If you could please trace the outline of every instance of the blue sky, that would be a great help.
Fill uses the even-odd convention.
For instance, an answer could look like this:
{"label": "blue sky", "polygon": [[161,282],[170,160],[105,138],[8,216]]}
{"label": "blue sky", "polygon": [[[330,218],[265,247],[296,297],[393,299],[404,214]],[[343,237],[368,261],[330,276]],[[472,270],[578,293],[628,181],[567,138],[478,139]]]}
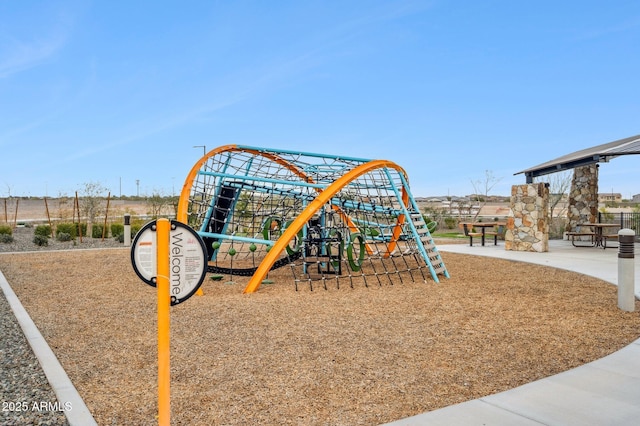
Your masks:
{"label": "blue sky", "polygon": [[[524,176],[514,173],[571,152],[640,133],[640,3],[636,1],[424,1],[420,0],[314,1],[20,1],[0,0],[0,196],[71,194],[96,181],[116,195],[178,194],[188,172],[204,151],[223,145],[237,144],[391,160],[408,170],[414,196],[463,195],[474,192],[473,182],[485,179],[487,169],[500,180],[491,192],[508,196],[511,185],[524,183]],[[625,197],[640,193],[639,156],[628,156],[600,166],[600,190],[620,192]]]}

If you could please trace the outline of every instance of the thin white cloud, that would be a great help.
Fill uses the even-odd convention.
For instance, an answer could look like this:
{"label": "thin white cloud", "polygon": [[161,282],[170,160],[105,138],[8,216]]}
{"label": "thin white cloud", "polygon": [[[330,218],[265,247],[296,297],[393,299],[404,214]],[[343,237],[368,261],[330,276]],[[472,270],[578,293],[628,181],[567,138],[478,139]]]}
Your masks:
{"label": "thin white cloud", "polygon": [[293,78],[320,66],[336,54],[331,52],[336,46],[347,43],[352,39],[361,36],[367,29],[385,21],[389,21],[424,12],[432,6],[432,1],[416,0],[408,0],[388,4],[375,10],[370,10],[360,16],[340,22],[334,26],[322,31],[312,38],[295,42],[288,50],[293,52],[284,57],[259,66],[253,66],[249,74],[253,75],[242,82],[243,87],[238,97],[244,99],[267,90],[272,91],[289,84]]}
{"label": "thin white cloud", "polygon": [[27,115],[28,120],[13,127],[0,127],[0,147],[12,143],[17,137],[40,127],[59,117],[63,116],[74,107],[79,105],[90,93],[95,84],[95,67],[92,62],[87,80],[81,83],[80,90],[73,94],[67,93],[61,100],[57,100],[52,104],[43,102],[44,108],[38,109],[37,113]]}
{"label": "thin white cloud", "polygon": [[233,98],[223,102],[214,103],[187,111],[175,114],[169,117],[164,116],[144,122],[139,122],[134,125],[140,130],[135,131],[127,130],[128,136],[113,139],[104,143],[96,144],[84,150],[75,152],[73,155],[67,157],[62,161],[71,162],[84,158],[125,145],[135,142],[199,119],[208,114],[223,109],[240,101],[242,98]]}
{"label": "thin white cloud", "polygon": [[[82,9],[74,5],[66,4],[52,9],[46,7],[35,9],[16,7],[15,16],[3,16],[4,21],[0,31],[0,79],[9,77],[15,74],[41,65],[61,51],[67,43],[71,34],[75,18]],[[6,20],[14,19],[10,22]]]}
{"label": "thin white cloud", "polygon": [[211,114],[264,93],[278,90],[283,86],[289,85],[293,78],[321,65],[328,60],[327,52],[337,44],[346,43],[350,38],[359,36],[367,27],[383,21],[398,19],[413,14],[422,12],[431,6],[431,1],[409,0],[392,4],[388,7],[366,13],[362,16],[343,22],[323,32],[315,39],[297,42],[287,50],[293,51],[281,57],[258,66],[254,65],[243,71],[236,71],[224,85],[219,81],[210,86],[216,88],[225,87],[225,95],[218,94],[218,100],[206,102],[183,111],[154,118],[133,124],[138,131],[128,131],[127,136],[109,141],[78,152],[65,159],[65,161],[75,161],[123,145],[127,145],[165,131],[205,118]]}
{"label": "thin white cloud", "polygon": [[40,117],[30,122],[3,132],[0,136],[0,146],[10,143],[13,138],[30,130],[39,127],[43,123],[47,121],[51,117],[47,116],[40,116]]}
{"label": "thin white cloud", "polygon": [[41,40],[22,41],[14,38],[4,41],[0,47],[0,74],[0,78],[6,78],[16,73],[38,66],[57,53],[66,44],[66,37],[60,34],[56,34],[48,38]]}

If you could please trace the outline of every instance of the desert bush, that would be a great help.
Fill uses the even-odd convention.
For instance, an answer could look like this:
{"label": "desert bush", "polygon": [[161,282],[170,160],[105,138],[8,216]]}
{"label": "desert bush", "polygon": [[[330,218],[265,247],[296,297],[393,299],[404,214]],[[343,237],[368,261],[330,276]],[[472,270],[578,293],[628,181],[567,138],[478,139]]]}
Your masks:
{"label": "desert bush", "polygon": [[10,226],[6,225],[0,225],[0,235],[7,235],[11,236],[12,234],[12,229]]}
{"label": "desert bush", "polygon": [[457,225],[457,221],[454,217],[448,216],[449,217],[445,217],[444,221],[447,229],[454,229]]}
{"label": "desert bush", "polygon": [[[102,224],[94,224],[92,228],[92,238],[102,238],[103,231],[104,227]],[[105,237],[109,235],[106,232]]]}
{"label": "desert bush", "polygon": [[35,234],[33,239],[33,243],[39,246],[48,246],[48,236],[43,235],[39,235]]}
{"label": "desert bush", "polygon": [[57,235],[57,240],[63,242],[65,242],[73,240],[72,235],[68,233],[64,232],[58,232]]}
{"label": "desert bush", "polygon": [[1,233],[0,234],[0,243],[12,243],[14,240],[13,236],[11,234]]}
{"label": "desert bush", "polygon": [[120,223],[114,223],[110,225],[111,234],[114,238],[119,236],[120,235],[124,235],[124,225]]}
{"label": "desert bush", "polygon": [[136,222],[131,224],[131,238],[133,239],[134,237],[137,233],[144,225],[144,223],[140,222]]}
{"label": "desert bush", "polygon": [[70,239],[75,239],[77,235],[77,231],[76,224],[74,223],[61,223],[57,225],[56,230],[56,236],[59,240],[59,234],[64,233],[69,235]]}
{"label": "desert bush", "polygon": [[51,226],[49,225],[37,225],[34,231],[34,235],[47,237],[47,238],[52,235],[51,232]]}
{"label": "desert bush", "polygon": [[76,230],[76,234],[74,235],[79,236],[77,235],[87,236],[87,224],[85,223],[75,223],[74,225]]}

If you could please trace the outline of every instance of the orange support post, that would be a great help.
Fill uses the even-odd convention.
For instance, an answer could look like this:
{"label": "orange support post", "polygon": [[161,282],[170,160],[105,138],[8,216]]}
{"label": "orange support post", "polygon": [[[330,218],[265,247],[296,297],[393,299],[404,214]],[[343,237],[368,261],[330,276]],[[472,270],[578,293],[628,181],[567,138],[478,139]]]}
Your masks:
{"label": "orange support post", "polygon": [[162,218],[157,220],[157,275],[156,279],[157,295],[158,335],[158,424],[161,426],[170,426],[170,306],[171,302],[170,295],[170,267],[169,263],[170,256],[169,252],[171,223],[168,219]]}

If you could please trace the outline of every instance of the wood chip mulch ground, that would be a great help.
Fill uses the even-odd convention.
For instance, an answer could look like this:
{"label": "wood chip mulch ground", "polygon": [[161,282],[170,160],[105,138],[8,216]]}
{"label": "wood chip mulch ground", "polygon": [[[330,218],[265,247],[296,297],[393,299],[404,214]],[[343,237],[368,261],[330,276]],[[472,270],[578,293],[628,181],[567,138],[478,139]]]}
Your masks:
{"label": "wood chip mulch ground", "polygon": [[[171,360],[172,424],[198,425],[282,424],[301,425],[374,425],[499,392],[587,363],[620,349],[640,336],[640,314],[618,310],[616,288],[606,282],[571,272],[503,260],[442,253],[452,278],[440,282],[404,282],[393,285],[310,289],[303,285],[296,292],[286,267],[270,274],[274,284],[262,286],[256,294],[242,294],[247,277],[233,277],[234,284],[205,280],[203,296],[196,296],[171,309],[172,345]],[[7,254],[0,255],[0,268],[56,355],[100,425],[149,425],[157,423],[156,292],[133,273],[128,249]]]}

